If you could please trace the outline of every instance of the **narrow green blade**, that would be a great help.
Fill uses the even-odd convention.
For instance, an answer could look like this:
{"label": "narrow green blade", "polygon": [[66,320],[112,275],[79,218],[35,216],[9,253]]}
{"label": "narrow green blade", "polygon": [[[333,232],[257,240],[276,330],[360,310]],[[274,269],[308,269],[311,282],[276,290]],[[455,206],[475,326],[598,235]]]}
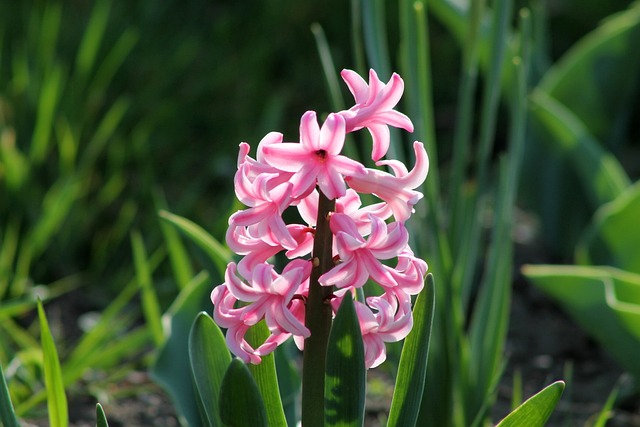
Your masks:
{"label": "narrow green blade", "polygon": [[196,318],[191,329],[189,337],[189,357],[191,365],[191,371],[197,396],[201,401],[209,426],[222,426],[218,410],[219,395],[223,377],[231,360],[230,354],[226,347],[225,339],[220,328],[216,325],[211,317],[202,311]]}
{"label": "narrow green blade", "polygon": [[348,292],[344,298],[336,315],[331,329],[327,351],[327,362],[325,382],[325,426],[349,426],[358,427],[363,425],[366,389],[366,372],[364,362],[364,347],[359,323],[353,300]]}
{"label": "narrow green blade", "polygon": [[136,273],[136,276],[141,293],[142,304],[142,308],[144,316],[156,346],[161,345],[164,339],[161,316],[161,311],[158,300],[152,281],[151,270],[143,240],[141,234],[137,231],[131,232],[131,242]]}
{"label": "narrow green blade", "polygon": [[41,332],[41,342],[43,353],[43,360],[48,406],[50,427],[68,427],[68,410],[61,369],[55,344],[49,328],[44,309],[40,300],[38,303],[38,310]]}
{"label": "narrow green blade", "polygon": [[565,386],[564,381],[557,381],[530,398],[512,412],[499,423],[497,427],[519,427],[523,426],[532,427],[543,427],[553,411],[561,397]]}
{"label": "narrow green blade", "polygon": [[[271,427],[286,427],[287,424],[280,393],[276,370],[274,353],[262,356],[262,362],[258,365],[248,365],[249,369],[253,376],[261,393],[268,419],[268,425]],[[263,320],[249,329],[246,336],[247,341],[256,348],[266,340],[271,333]]]}
{"label": "narrow green blade", "polygon": [[175,226],[195,243],[204,250],[217,267],[220,273],[223,278],[227,263],[231,260],[232,256],[231,252],[208,233],[201,227],[189,220],[166,211],[160,210],[159,216]]}
{"label": "narrow green blade", "polygon": [[405,340],[400,361],[388,422],[387,426],[415,426],[417,421],[423,394],[427,366],[429,346],[435,304],[434,283],[433,276],[428,274],[426,280],[425,287],[416,300],[414,307],[414,323],[413,328]]}
{"label": "narrow green blade", "polygon": [[224,376],[221,387],[219,404],[221,418],[225,425],[232,427],[268,427],[268,421],[265,408],[258,387],[246,365],[240,360],[236,358],[232,360]]}
{"label": "narrow green blade", "polygon": [[97,422],[96,427],[108,427],[108,422],[106,416],[102,407],[100,403],[99,402],[96,406],[96,412]]}
{"label": "narrow green blade", "polygon": [[0,425],[6,427],[19,427],[19,424],[15,415],[14,409],[11,400],[8,388],[1,365],[0,366]]}

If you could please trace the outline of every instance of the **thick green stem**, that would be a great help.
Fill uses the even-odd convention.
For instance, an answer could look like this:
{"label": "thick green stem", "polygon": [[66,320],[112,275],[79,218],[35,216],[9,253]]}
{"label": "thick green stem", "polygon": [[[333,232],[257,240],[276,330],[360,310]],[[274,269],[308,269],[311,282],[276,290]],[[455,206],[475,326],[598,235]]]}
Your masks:
{"label": "thick green stem", "polygon": [[326,353],[332,317],[331,307],[329,301],[332,291],[331,287],[322,287],[318,281],[319,277],[333,267],[332,250],[332,235],[329,225],[329,214],[335,210],[335,200],[330,200],[319,190],[318,210],[313,251],[313,267],[310,278],[309,291],[306,307],[305,324],[312,334],[305,341],[305,346],[303,355],[302,392],[302,426],[307,427],[322,427],[324,423],[324,386]]}

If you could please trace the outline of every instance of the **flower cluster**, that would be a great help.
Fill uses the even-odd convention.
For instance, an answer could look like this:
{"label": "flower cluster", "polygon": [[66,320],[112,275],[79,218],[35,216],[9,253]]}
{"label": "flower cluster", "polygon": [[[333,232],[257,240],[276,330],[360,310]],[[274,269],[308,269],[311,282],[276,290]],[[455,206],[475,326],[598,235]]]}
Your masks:
{"label": "flower cluster", "polygon": [[[227,329],[226,340],[231,351],[245,362],[260,363],[262,357],[292,336],[300,349],[310,333],[304,323],[305,307],[313,262],[312,252],[320,193],[330,199],[335,199],[335,210],[329,217],[335,266],[319,277],[319,284],[333,289],[330,303],[335,314],[344,295],[372,281],[379,284],[380,294],[355,302],[364,342],[366,368],[374,367],[386,360],[385,343],[403,339],[412,327],[411,297],[422,289],[428,264],[414,255],[408,244],[409,236],[404,224],[423,195],[415,189],[422,184],[428,172],[428,157],[422,143],[414,141],[415,165],[411,171],[398,160],[382,160],[389,148],[389,125],[413,132],[413,126],[409,118],[394,109],[404,90],[403,80],[395,73],[385,85],[371,69],[368,83],[353,71],[344,70],[341,74],[356,102],[349,110],[329,114],[321,127],[314,111],[307,112],[301,117],[299,142],[283,142],[282,134],[275,132],[267,134],[258,145],[255,159],[249,156],[250,146],[244,142],[240,144],[235,185],[236,196],[247,208],[230,216],[226,242],[235,253],[243,256],[239,262],[228,264],[224,283],[213,289],[214,319],[222,327]],[[341,154],[346,134],[365,128],[370,132],[373,141],[372,158],[379,169],[369,168]],[[246,331],[264,318],[271,335],[256,349],[245,340]],[[282,216],[288,207],[295,207],[305,224],[286,224]],[[280,272],[268,261],[281,251],[290,260]],[[372,194],[381,201],[367,206],[362,205],[360,194]]]}

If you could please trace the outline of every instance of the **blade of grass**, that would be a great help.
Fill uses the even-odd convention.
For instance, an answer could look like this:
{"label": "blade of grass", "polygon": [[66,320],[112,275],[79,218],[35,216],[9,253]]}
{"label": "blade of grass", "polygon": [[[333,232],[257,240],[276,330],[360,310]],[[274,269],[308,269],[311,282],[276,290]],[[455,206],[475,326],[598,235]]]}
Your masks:
{"label": "blade of grass", "polygon": [[51,133],[56,113],[56,107],[59,101],[63,85],[63,70],[58,66],[53,68],[50,74],[45,78],[39,100],[35,126],[32,137],[29,155],[30,160],[35,164],[40,164],[45,159],[51,140]]}
{"label": "blade of grass", "polygon": [[19,427],[18,421],[15,415],[15,413],[4,374],[3,370],[0,364],[0,424],[4,427]]}
{"label": "blade of grass", "polygon": [[451,187],[454,195],[451,201],[450,215],[452,219],[451,232],[451,244],[454,255],[460,253],[459,243],[461,239],[460,232],[460,224],[464,222],[463,198],[465,193],[463,186],[466,166],[468,165],[471,151],[471,137],[473,125],[474,107],[474,101],[476,89],[479,64],[480,27],[481,19],[484,15],[485,4],[484,0],[471,1],[466,38],[463,48],[462,66],[458,99],[457,123],[454,132],[453,142],[454,146],[453,153],[451,179]]}
{"label": "blade of grass", "polygon": [[142,301],[142,309],[147,326],[148,326],[156,346],[160,346],[164,340],[161,316],[161,311],[157,297],[153,285],[151,274],[144,244],[141,234],[136,230],[131,233],[131,242],[137,281],[140,288]]}
{"label": "blade of grass", "polygon": [[79,77],[79,81],[83,83],[87,81],[89,73],[93,69],[108,22],[111,5],[109,1],[103,0],[98,0],[95,3],[80,45],[76,59],[76,71]]}
{"label": "blade of grass", "polygon": [[232,257],[231,251],[221,244],[201,227],[189,220],[164,210],[160,210],[159,215],[162,219],[167,221],[176,227],[202,249],[203,249],[217,267],[221,278],[226,270],[227,263],[231,261]]}
{"label": "blade of grass", "polygon": [[51,334],[44,310],[41,302],[38,302],[38,313],[41,331],[41,342],[43,354],[43,364],[49,416],[49,423],[51,427],[68,427],[68,413],[67,402],[58,355],[53,338]]}
{"label": "blade of grass", "polygon": [[[167,249],[172,268],[172,272],[179,289],[184,289],[191,280],[194,275],[190,260],[186,249],[180,238],[176,228],[166,221],[161,220],[160,225]],[[163,195],[159,192],[156,192],[155,201],[156,211],[160,211],[166,209],[167,205]]]}
{"label": "blade of grass", "polygon": [[340,111],[345,109],[345,104],[340,91],[340,86],[336,74],[336,70],[326,38],[325,34],[322,28],[318,23],[311,24],[311,30],[314,36],[324,73],[330,97],[331,105],[333,111]]}
{"label": "blade of grass", "polygon": [[102,407],[100,403],[99,402],[96,406],[96,418],[97,420],[96,427],[108,427],[108,424],[106,416]]}
{"label": "blade of grass", "polygon": [[2,238],[0,249],[0,299],[5,300],[5,293],[7,292],[12,273],[12,266],[15,259],[20,238],[20,222],[17,216],[13,216],[7,221]]}

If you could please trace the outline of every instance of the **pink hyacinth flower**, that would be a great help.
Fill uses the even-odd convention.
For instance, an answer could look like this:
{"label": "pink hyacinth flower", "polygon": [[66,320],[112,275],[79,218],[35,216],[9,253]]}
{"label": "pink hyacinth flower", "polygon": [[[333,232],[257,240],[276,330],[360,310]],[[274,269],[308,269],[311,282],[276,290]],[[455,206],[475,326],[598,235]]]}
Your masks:
{"label": "pink hyacinth flower", "polygon": [[369,85],[354,71],[345,69],[340,74],[356,100],[356,105],[348,110],[339,112],[345,119],[347,133],[367,127],[373,139],[372,159],[376,161],[383,157],[388,151],[390,138],[388,126],[393,126],[413,132],[413,124],[407,116],[393,109],[399,101],[404,91],[404,82],[398,74],[394,73],[387,84],[382,83],[372,68],[369,73]]}
{"label": "pink hyacinth flower", "polygon": [[337,250],[340,258],[340,263],[319,278],[319,282],[325,286],[335,286],[339,288],[350,287],[357,288],[363,286],[369,278],[386,287],[396,287],[397,283],[389,271],[388,267],[379,261],[393,258],[403,251],[408,242],[408,233],[402,224],[397,222],[387,225],[383,220],[372,215],[370,216],[371,232],[367,240],[362,237],[355,222],[348,215],[337,213],[331,216],[330,227],[335,236]]}
{"label": "pink hyacinth flower", "polygon": [[398,221],[403,222],[407,220],[413,212],[413,207],[423,196],[421,192],[413,190],[422,184],[426,178],[429,167],[429,160],[423,144],[416,141],[413,146],[416,159],[416,163],[413,169],[409,172],[401,162],[395,161],[382,161],[376,164],[381,165],[387,165],[391,167],[396,175],[374,169],[368,169],[365,175],[347,177],[346,180],[350,187],[358,192],[373,194],[388,203],[393,212],[394,218]]}
{"label": "pink hyacinth flower", "polygon": [[364,175],[364,166],[358,162],[339,154],[344,144],[345,132],[345,123],[343,117],[336,114],[330,114],[320,129],[318,125],[315,112],[309,111],[303,115],[300,125],[300,143],[291,143],[269,144],[263,147],[264,160],[272,166],[280,170],[293,173],[290,181],[293,185],[292,196],[297,198],[306,196],[318,185],[322,192],[331,200],[345,195],[346,188],[343,176]]}
{"label": "pink hyacinth flower", "polygon": [[[386,292],[382,296],[368,297],[365,304],[358,301],[354,301],[364,345],[365,355],[365,365],[366,369],[378,367],[386,358],[385,342],[396,342],[406,337],[413,326],[413,320],[411,308],[411,296],[401,291],[396,290]],[[338,291],[337,296],[332,302],[332,310],[336,313],[346,292]]]}

